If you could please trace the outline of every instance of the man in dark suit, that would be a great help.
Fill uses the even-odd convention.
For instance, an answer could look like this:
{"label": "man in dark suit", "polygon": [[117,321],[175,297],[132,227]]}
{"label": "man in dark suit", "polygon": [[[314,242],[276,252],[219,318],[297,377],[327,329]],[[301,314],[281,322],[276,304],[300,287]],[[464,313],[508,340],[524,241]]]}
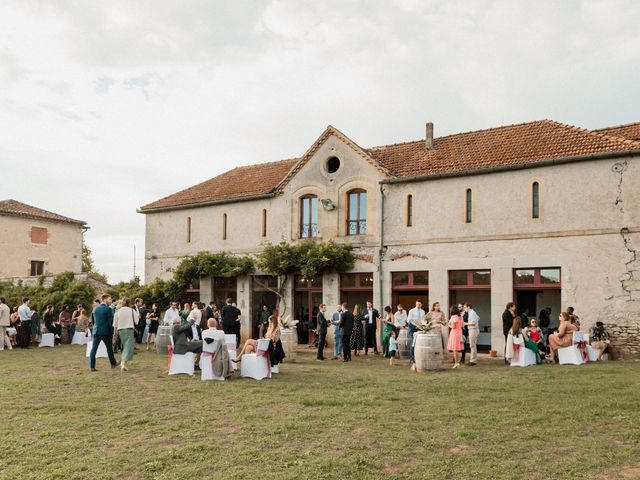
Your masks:
{"label": "man in dark suit", "polygon": [[183,323],[181,319],[177,318],[174,323],[172,332],[174,344],[174,353],[181,355],[190,352],[196,353],[198,354],[202,352],[202,340],[191,340],[189,339],[192,334],[192,328],[195,323],[195,319],[191,318],[190,322]]}
{"label": "man in dark suit", "polygon": [[331,322],[325,318],[326,305],[322,303],[319,307],[319,311],[317,317],[318,346],[317,347],[317,360],[321,361],[325,360],[323,354],[328,328]]}
{"label": "man in dark suit", "polygon": [[352,313],[348,309],[348,305],[346,301],[342,305],[342,312],[340,318],[339,326],[341,330],[342,341],[343,351],[343,362],[351,361],[351,352],[350,341],[351,333],[353,329],[354,321],[354,317]]}
{"label": "man in dark suit", "polygon": [[368,355],[368,348],[373,348],[375,354],[378,355],[376,334],[378,321],[380,317],[379,313],[372,305],[372,301],[367,301],[366,305],[367,307],[364,312],[365,326],[365,355]]}
{"label": "man in dark suit", "polygon": [[146,326],[146,312],[142,298],[135,298],[135,306],[138,312],[140,320],[136,326],[136,343],[141,344],[144,333]]}
{"label": "man in dark suit", "polygon": [[96,353],[101,341],[105,344],[111,366],[111,368],[115,368],[117,364],[113,351],[112,343],[113,333],[113,312],[110,306],[112,302],[111,296],[105,293],[101,297],[101,304],[92,311],[93,325],[93,329],[92,348],[90,354],[90,367],[91,371],[96,371],[95,365],[96,363]]}
{"label": "man in dark suit", "polygon": [[[509,331],[510,331],[513,325],[513,321],[515,317],[515,306],[513,302],[509,302],[506,306],[505,310],[502,315],[503,327],[503,333],[505,337],[505,353],[506,351],[506,343]],[[505,356],[505,364],[509,363]]]}
{"label": "man in dark suit", "polygon": [[223,331],[227,334],[232,334],[236,335],[237,343],[236,348],[238,348],[240,344],[240,331],[239,318],[241,313],[239,309],[238,309],[232,305],[232,299],[228,298],[224,307],[222,308],[221,315],[223,326]]}

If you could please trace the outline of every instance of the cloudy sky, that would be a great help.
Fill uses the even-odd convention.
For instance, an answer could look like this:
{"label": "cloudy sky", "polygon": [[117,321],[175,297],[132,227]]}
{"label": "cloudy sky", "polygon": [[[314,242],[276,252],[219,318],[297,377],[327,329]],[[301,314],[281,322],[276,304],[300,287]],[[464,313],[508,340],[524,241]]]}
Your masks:
{"label": "cloudy sky", "polygon": [[590,128],[640,121],[640,3],[633,1],[396,0],[348,1],[150,0],[146,1],[2,0],[0,10],[0,199],[11,198],[89,222],[91,229],[86,236],[97,265],[114,282],[132,277],[134,243],[138,252],[138,273],[142,273],[144,253],[144,218],[135,208],[236,166],[300,156],[330,123],[365,147],[422,138],[426,121],[435,122],[435,136],[545,118]]}

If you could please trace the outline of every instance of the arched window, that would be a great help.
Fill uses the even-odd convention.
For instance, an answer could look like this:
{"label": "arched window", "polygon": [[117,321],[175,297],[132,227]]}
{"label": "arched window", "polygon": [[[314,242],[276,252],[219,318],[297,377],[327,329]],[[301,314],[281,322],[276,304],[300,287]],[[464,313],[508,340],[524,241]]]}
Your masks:
{"label": "arched window", "polygon": [[367,202],[366,191],[361,189],[357,189],[348,192],[347,213],[347,235],[361,235],[366,234],[366,220]]}
{"label": "arched window", "polygon": [[223,240],[227,240],[227,214],[225,213],[223,214],[222,225],[222,238]]}
{"label": "arched window", "polygon": [[413,198],[411,194],[410,193],[407,197],[406,223],[407,227],[411,227],[412,225],[412,221],[413,207],[412,203]]}
{"label": "arched window", "polygon": [[532,218],[536,219],[539,218],[539,183],[535,181],[532,185]]}
{"label": "arched window", "polygon": [[318,198],[314,195],[306,195],[300,198],[300,238],[313,238],[317,237],[318,231]]}
{"label": "arched window", "polygon": [[190,243],[191,241],[191,233],[192,223],[192,219],[191,217],[187,217],[187,226],[186,224],[187,232],[187,243]]}
{"label": "arched window", "polygon": [[262,237],[266,237],[267,235],[267,211],[268,210],[264,209],[262,211],[262,234],[261,232]]}
{"label": "arched window", "polygon": [[466,223],[472,223],[472,190],[467,188],[466,193]]}

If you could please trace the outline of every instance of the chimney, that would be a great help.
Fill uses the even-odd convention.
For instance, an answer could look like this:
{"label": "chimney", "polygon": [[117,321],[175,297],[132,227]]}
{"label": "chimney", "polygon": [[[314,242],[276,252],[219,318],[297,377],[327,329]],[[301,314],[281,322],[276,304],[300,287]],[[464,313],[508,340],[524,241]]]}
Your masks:
{"label": "chimney", "polygon": [[425,149],[426,150],[428,151],[433,149],[434,147],[433,132],[433,123],[429,121],[426,125]]}

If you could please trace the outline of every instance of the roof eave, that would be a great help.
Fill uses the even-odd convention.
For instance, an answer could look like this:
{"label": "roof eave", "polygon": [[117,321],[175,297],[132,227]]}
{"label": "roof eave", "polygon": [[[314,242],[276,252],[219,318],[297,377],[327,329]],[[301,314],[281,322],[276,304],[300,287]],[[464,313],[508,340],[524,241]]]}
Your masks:
{"label": "roof eave", "polygon": [[378,183],[383,184],[410,183],[413,182],[455,177],[477,175],[502,172],[542,167],[584,161],[636,156],[640,156],[640,149],[612,152],[604,152],[591,154],[562,157],[531,163],[498,166],[494,167],[465,170],[455,172],[419,175],[408,177],[399,177],[382,180]]}
{"label": "roof eave", "polygon": [[40,216],[36,215],[20,213],[12,212],[6,212],[2,211],[4,212],[0,212],[0,216],[9,216],[19,218],[23,218],[55,223],[72,224],[85,227],[88,224],[84,221],[72,219],[57,219]]}
{"label": "roof eave", "polygon": [[137,213],[145,214],[162,212],[167,211],[179,210],[195,208],[200,208],[217,205],[264,199],[269,198],[273,198],[277,194],[274,192],[267,192],[269,193],[259,194],[241,197],[237,197],[201,202],[190,203],[151,208],[140,207],[136,209]]}

